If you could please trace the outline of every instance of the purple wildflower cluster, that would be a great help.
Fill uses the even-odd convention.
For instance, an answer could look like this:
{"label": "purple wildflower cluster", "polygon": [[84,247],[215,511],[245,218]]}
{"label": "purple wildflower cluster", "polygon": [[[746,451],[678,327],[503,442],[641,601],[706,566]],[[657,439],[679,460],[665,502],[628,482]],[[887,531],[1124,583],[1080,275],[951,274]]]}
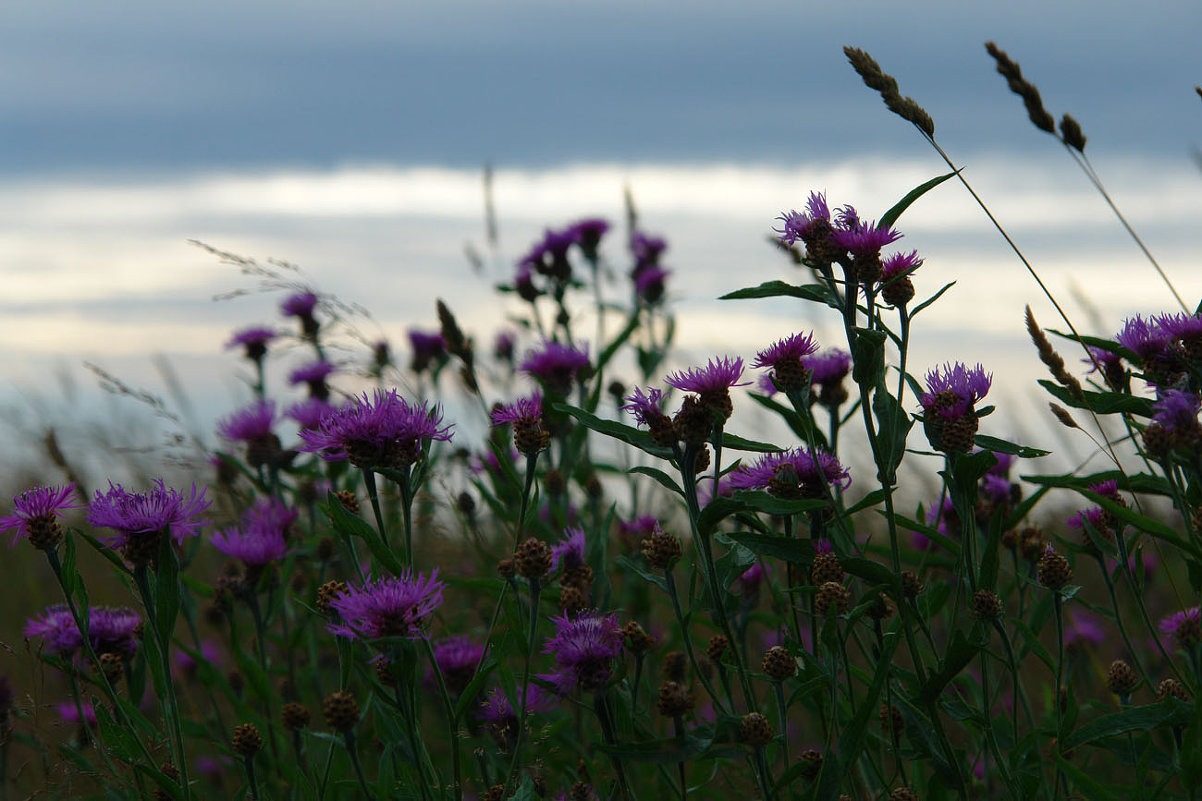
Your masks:
{"label": "purple wildflower cluster", "polygon": [[609,228],[609,223],[601,219],[586,219],[559,230],[546,230],[543,236],[518,262],[513,287],[522,299],[532,302],[541,295],[549,293],[562,293],[563,289],[572,279],[572,268],[569,252],[574,247],[578,247],[583,257],[594,265],[598,257],[598,249],[602,238]]}
{"label": "purple wildflower cluster", "polygon": [[399,637],[414,638],[424,636],[425,627],[430,617],[442,604],[445,583],[439,580],[437,568],[428,576],[407,569],[397,576],[383,578],[359,587],[350,587],[329,602],[329,606],[337,613],[337,620],[328,626],[329,631],[339,636],[355,639],[375,639],[385,637]]}
{"label": "purple wildflower cluster", "polygon": [[120,551],[133,564],[153,563],[157,559],[160,537],[168,533],[179,545],[188,537],[197,536],[205,523],[199,517],[211,504],[205,497],[205,489],[193,485],[187,494],[166,486],[162,479],[156,479],[152,489],[146,492],[129,492],[120,485],[111,484],[106,492],[97,491],[88,511],[88,520],[93,526],[112,529],[116,534],[103,540],[111,547]]}
{"label": "purple wildflower cluster", "polygon": [[821,450],[812,452],[806,448],[798,449],[763,456],[751,465],[741,465],[730,474],[730,484],[734,489],[755,490],[765,490],[776,496],[789,499],[826,499],[831,487],[844,491],[851,482],[849,473],[833,455]]}
{"label": "purple wildflower cluster", "polygon": [[592,611],[573,616],[565,614],[552,618],[556,633],[546,641],[542,652],[554,655],[557,671],[541,677],[554,686],[561,695],[566,695],[577,687],[586,691],[594,691],[603,686],[611,676],[613,659],[621,653],[623,637],[618,613],[603,613]]}
{"label": "purple wildflower cluster", "polygon": [[276,498],[260,499],[244,514],[240,525],[218,531],[211,538],[212,545],[226,555],[238,560],[249,568],[259,568],[285,557],[287,550],[287,541],[291,526],[300,514]]}
{"label": "purple wildflower cluster", "polygon": [[975,406],[989,391],[993,375],[985,373],[981,364],[970,369],[961,363],[944,365],[929,372],[927,376],[927,391],[919,398],[925,415],[924,424],[928,439],[934,449],[949,452],[968,452],[972,447],[978,424]]}
{"label": "purple wildflower cluster", "polygon": [[411,403],[400,396],[396,390],[376,390],[371,397],[366,394],[322,417],[316,426],[301,429],[300,436],[305,443],[300,450],[319,453],[327,461],[349,460],[354,466],[365,469],[394,467],[404,469],[415,463],[421,456],[423,450],[431,441],[450,441],[452,425],[443,426],[440,407],[429,407],[426,402]]}
{"label": "purple wildflower cluster", "polygon": [[[142,617],[133,609],[95,606],[90,608],[87,623],[92,648],[97,655],[111,653],[124,658],[132,656],[138,648],[138,633]],[[25,636],[40,639],[47,651],[66,657],[71,655],[83,647],[83,637],[69,609],[61,604],[47,608],[40,616],[27,620],[24,632]]]}
{"label": "purple wildflower cluster", "polygon": [[853,207],[845,206],[837,210],[833,218],[824,193],[811,192],[804,212],[792,211],[780,215],[781,227],[774,229],[782,246],[790,249],[800,242],[804,244],[806,259],[821,271],[829,271],[831,265],[837,263],[844,267],[849,278],[870,290],[879,286],[885,301],[899,307],[906,305],[915,293],[909,275],[923,263],[916,252],[893,255],[882,259],[881,250],[901,238],[902,234],[890,227],[862,220]]}

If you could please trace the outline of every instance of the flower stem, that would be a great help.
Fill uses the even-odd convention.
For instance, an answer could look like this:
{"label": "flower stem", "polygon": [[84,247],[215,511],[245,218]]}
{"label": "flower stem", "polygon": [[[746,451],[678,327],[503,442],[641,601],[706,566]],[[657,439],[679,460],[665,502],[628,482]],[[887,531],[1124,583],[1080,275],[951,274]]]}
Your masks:
{"label": "flower stem", "polygon": [[422,641],[438,685],[449,730],[451,740],[452,758],[452,766],[454,785],[454,796],[457,801],[462,801],[463,794],[462,787],[462,770],[460,760],[459,733],[455,715],[442,671],[435,658],[433,649],[428,637],[421,637]]}

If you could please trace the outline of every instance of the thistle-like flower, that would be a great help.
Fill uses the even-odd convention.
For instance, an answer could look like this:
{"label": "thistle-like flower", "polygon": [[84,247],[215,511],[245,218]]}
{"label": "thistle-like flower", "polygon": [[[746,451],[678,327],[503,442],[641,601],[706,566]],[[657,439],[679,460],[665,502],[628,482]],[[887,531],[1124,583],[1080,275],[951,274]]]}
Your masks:
{"label": "thistle-like flower", "polygon": [[493,410],[490,415],[493,425],[513,424],[514,445],[522,455],[529,457],[535,456],[549,445],[549,433],[544,429],[542,408],[543,402],[541,393],[535,391],[533,395],[519,399],[508,405],[503,405]]}
{"label": "thistle-like flower", "polygon": [[75,489],[74,483],[59,487],[40,486],[27,489],[13,499],[13,513],[0,519],[0,532],[12,530],[11,548],[21,536],[27,537],[33,546],[42,550],[53,549],[64,536],[58,518],[66,510],[80,507],[70,499]]}
{"label": "thistle-like flower", "polygon": [[730,418],[733,408],[729,393],[730,388],[750,384],[746,381],[740,381],[744,367],[743,359],[724,357],[720,359],[710,359],[705,367],[695,367],[685,371],[670,374],[665,380],[667,384],[683,391],[696,393],[699,405],[723,422]]}
{"label": "thistle-like flower", "polygon": [[677,442],[677,436],[671,419],[663,412],[664,393],[657,388],[652,388],[645,394],[641,388],[636,387],[632,394],[625,397],[627,403],[619,408],[631,413],[639,424],[647,426],[653,441],[661,447],[670,447]]}
{"label": "thistle-like flower", "polygon": [[1163,619],[1159,625],[1160,631],[1169,636],[1173,637],[1179,647],[1187,651],[1197,646],[1202,640],[1202,610],[1198,607],[1173,614]]}
{"label": "thistle-like flower", "polygon": [[520,370],[536,378],[548,391],[561,395],[567,395],[571,390],[572,385],[575,380],[587,374],[590,365],[587,344],[580,349],[556,342],[546,342],[540,350],[531,351],[519,367]]}
{"label": "thistle-like flower", "polygon": [[612,670],[612,660],[621,653],[624,638],[618,613],[605,614],[593,611],[573,616],[565,614],[551,619],[556,629],[555,635],[546,641],[542,653],[553,654],[558,668],[556,673],[541,677],[550,681],[563,695],[576,686],[588,691],[599,689],[610,677]]}
{"label": "thistle-like flower", "polygon": [[927,391],[920,399],[925,415],[925,427],[928,439],[934,449],[946,452],[968,452],[972,447],[978,424],[975,406],[989,391],[992,375],[986,374],[980,364],[970,369],[961,363],[945,364],[943,368],[930,371],[927,376]]}
{"label": "thistle-like flower", "polygon": [[770,369],[773,382],[784,392],[802,391],[809,384],[809,370],[804,360],[816,352],[818,346],[813,340],[812,334],[796,333],[777,342],[758,353],[752,367]]}
{"label": "thistle-like flower", "polygon": [[254,326],[240,329],[234,333],[230,340],[225,345],[226,350],[238,347],[242,347],[246,358],[254,362],[260,362],[266,354],[268,344],[279,335],[274,329],[262,326]]}
{"label": "thistle-like flower", "polygon": [[427,620],[442,603],[445,584],[437,579],[437,568],[427,577],[406,568],[399,576],[383,578],[359,587],[349,587],[340,594],[328,601],[328,606],[337,612],[339,620],[329,625],[329,630],[336,635],[354,639],[371,639],[396,636],[414,638],[423,636]]}
{"label": "thistle-like flower", "polygon": [[429,408],[426,402],[411,403],[400,397],[396,390],[376,390],[371,398],[366,394],[324,416],[316,427],[301,429],[300,434],[305,443],[300,450],[319,453],[327,461],[349,460],[353,465],[362,469],[385,468],[406,469],[420,458],[424,448],[432,441],[450,441],[452,425],[443,426],[440,407]]}
{"label": "thistle-like flower", "polygon": [[784,452],[765,455],[750,465],[741,465],[730,474],[730,485],[737,489],[751,489],[764,490],[779,497],[793,499],[819,499],[827,497],[827,487],[832,486],[845,490],[850,484],[850,477],[848,472],[833,455],[820,450],[815,453],[801,448]]}
{"label": "thistle-like flower", "polygon": [[111,548],[121,551],[127,560],[136,565],[155,562],[162,536],[168,534],[180,545],[186,537],[197,536],[205,523],[198,518],[211,504],[205,497],[205,489],[193,485],[187,495],[174,489],[167,488],[161,479],[157,479],[150,491],[142,493],[126,491],[121,485],[110,484],[109,490],[103,493],[98,490],[89,508],[88,519],[93,526],[113,529],[117,534],[104,540]]}

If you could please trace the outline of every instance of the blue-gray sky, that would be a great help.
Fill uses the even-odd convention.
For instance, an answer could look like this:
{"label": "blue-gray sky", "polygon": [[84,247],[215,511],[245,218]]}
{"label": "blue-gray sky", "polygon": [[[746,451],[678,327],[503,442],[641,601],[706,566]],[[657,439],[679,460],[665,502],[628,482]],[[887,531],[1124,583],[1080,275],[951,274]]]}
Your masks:
{"label": "blue-gray sky", "polygon": [[1023,150],[1050,146],[1027,122],[1019,100],[1007,92],[982,46],[991,37],[1019,61],[1054,115],[1068,110],[1082,122],[1094,152],[1152,153],[1184,159],[1202,137],[1202,103],[1192,90],[1202,77],[1196,42],[1202,29],[1202,6],[1191,2],[1090,2],[939,3],[935,2],[682,2],[487,0],[418,3],[369,0],[336,4],[306,0],[180,4],[129,0],[102,4],[78,1],[11,4],[0,16],[0,173],[45,174],[333,166],[348,163],[545,166],[569,162],[798,162],[870,152],[916,153],[925,147],[904,123],[889,115],[846,64],[840,48],[847,43],[868,49],[936,119],[939,139],[955,152]]}

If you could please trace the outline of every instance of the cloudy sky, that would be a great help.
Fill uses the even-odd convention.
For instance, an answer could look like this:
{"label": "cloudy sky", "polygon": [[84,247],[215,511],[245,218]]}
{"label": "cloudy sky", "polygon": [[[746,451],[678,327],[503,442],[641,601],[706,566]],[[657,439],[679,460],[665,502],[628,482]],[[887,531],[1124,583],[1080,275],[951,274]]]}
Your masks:
{"label": "cloudy sky", "polygon": [[[915,2],[552,2],[314,2],[310,0],[176,4],[134,1],[25,3],[0,12],[0,268],[7,288],[0,300],[0,365],[20,392],[44,383],[47,370],[75,371],[88,358],[136,381],[156,382],[149,354],[164,353],[196,379],[199,402],[210,418],[229,409],[244,393],[221,346],[231,327],[273,319],[277,299],[256,295],[216,304],[212,296],[254,284],[187,242],[190,238],[261,259],[277,257],[301,264],[316,286],[372,309],[363,333],[400,341],[408,325],[433,325],[433,298],[450,294],[484,340],[507,313],[488,289],[543,229],[589,214],[621,218],[623,189],[633,189],[647,227],[668,238],[684,360],[726,347],[744,356],[803,325],[834,336],[792,304],[741,305],[713,300],[738,285],[795,276],[764,243],[775,216],[817,188],[873,217],[943,166],[912,128],[889,113],[846,64],[845,43],[867,49],[935,119],[937,136],[1087,328],[1106,334],[1130,314],[1171,308],[1171,298],[1056,141],[1034,129],[985,54],[984,41],[994,39],[1018,61],[1054,115],[1069,111],[1083,124],[1091,157],[1114,195],[1192,303],[1202,294],[1195,242],[1202,184],[1194,153],[1202,143],[1202,68],[1197,53],[1202,6],[1165,0],[1140,5],[1082,0],[999,4]],[[915,345],[920,362],[989,360],[1016,396],[1028,391],[1037,371],[1020,326],[1025,303],[1050,325],[1051,309],[961,189],[949,182],[906,214],[904,245],[926,256],[920,293],[955,280],[958,286],[929,315]],[[501,247],[488,275],[475,275],[462,254],[466,243],[482,248],[480,169],[495,164]],[[620,275],[624,255],[616,246],[610,254]]]}

